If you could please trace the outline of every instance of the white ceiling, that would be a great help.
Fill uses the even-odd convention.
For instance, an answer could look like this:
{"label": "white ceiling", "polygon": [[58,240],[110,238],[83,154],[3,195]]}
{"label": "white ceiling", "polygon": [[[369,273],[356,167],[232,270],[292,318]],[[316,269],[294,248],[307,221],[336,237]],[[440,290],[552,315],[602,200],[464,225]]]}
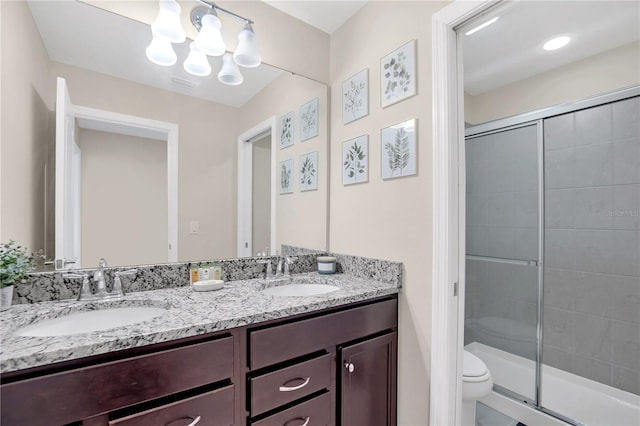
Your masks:
{"label": "white ceiling", "polygon": [[264,64],[256,68],[240,68],[245,80],[241,86],[230,86],[220,83],[216,78],[221,66],[221,58],[209,58],[213,71],[209,77],[196,77],[187,73],[181,66],[189,51],[188,42],[173,45],[179,60],[173,67],[164,67],[153,64],[145,57],[145,50],[151,39],[151,31],[148,25],[121,16],[83,3],[72,1],[30,1],[29,6],[47,51],[51,60],[174,92],[239,108],[284,72]]}
{"label": "white ceiling", "polygon": [[[477,95],[497,88],[640,39],[640,1],[509,1],[460,28],[462,33],[495,16],[501,17],[496,23],[470,36],[463,36],[465,91],[472,95]],[[193,77],[183,70],[181,63],[188,54],[188,42],[175,46],[179,61],[172,67],[160,67],[147,61],[144,51],[150,40],[150,30],[148,25],[79,2],[61,1],[29,1],[31,10],[51,60],[80,67],[183,94],[239,108],[281,74],[280,70],[264,65],[254,69],[240,68],[246,81],[240,86],[227,86],[218,82],[216,75],[221,65],[220,58],[209,58],[214,71],[209,78]],[[264,0],[269,4],[321,30],[331,34],[365,5],[368,1],[300,0]],[[558,34],[570,34],[573,40],[567,47],[553,52],[546,52],[541,49],[543,42]]]}
{"label": "white ceiling", "polygon": [[[469,36],[463,36],[465,91],[474,96],[535,75],[640,39],[640,1],[518,1],[509,2],[459,29],[463,33],[496,16],[500,17],[497,22]],[[557,35],[569,35],[573,38],[568,47],[547,53],[542,48],[542,43]]]}
{"label": "white ceiling", "polygon": [[344,0],[340,1],[330,0],[262,0],[266,3],[300,20],[325,32],[331,34],[340,27],[359,10],[366,4],[368,0],[348,1]]}

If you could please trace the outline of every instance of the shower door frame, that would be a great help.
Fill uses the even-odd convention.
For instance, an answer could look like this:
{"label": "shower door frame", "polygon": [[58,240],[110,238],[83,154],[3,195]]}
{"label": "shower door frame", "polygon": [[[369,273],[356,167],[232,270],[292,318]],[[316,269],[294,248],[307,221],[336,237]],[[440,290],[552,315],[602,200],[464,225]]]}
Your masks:
{"label": "shower door frame", "polygon": [[[534,401],[527,397],[495,384],[494,389],[504,395],[536,408],[541,407],[542,350],[543,319],[544,277],[544,215],[545,207],[544,200],[545,196],[544,183],[544,120],[540,118],[529,120],[515,121],[511,119],[517,116],[465,128],[465,140],[486,136],[536,125],[537,182],[538,202],[538,242],[537,261],[508,259],[496,259],[496,261],[537,267],[537,296],[536,351],[535,360],[536,358]],[[465,254],[465,259],[473,257]]]}
{"label": "shower door frame", "polygon": [[[531,401],[524,396],[495,384],[494,389],[497,393],[523,403],[534,409],[576,426],[583,426],[581,423],[562,414],[546,408],[542,404],[542,377],[543,359],[542,355],[543,341],[544,281],[544,200],[545,196],[544,177],[544,120],[549,118],[631,98],[640,96],[640,86],[633,86],[572,102],[566,103],[473,126],[465,130],[465,138],[483,136],[537,124],[538,186],[538,215],[539,236],[538,243],[538,319],[537,323],[535,401]],[[466,226],[462,222],[459,226]],[[464,327],[460,332],[464,334]]]}

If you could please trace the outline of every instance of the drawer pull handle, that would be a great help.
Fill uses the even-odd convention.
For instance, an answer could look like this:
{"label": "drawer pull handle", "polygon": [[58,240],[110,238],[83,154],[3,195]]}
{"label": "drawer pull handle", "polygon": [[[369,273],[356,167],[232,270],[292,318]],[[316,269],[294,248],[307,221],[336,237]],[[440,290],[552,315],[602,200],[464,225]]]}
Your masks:
{"label": "drawer pull handle", "polygon": [[291,423],[295,421],[302,421],[305,422],[300,425],[301,426],[306,426],[308,425],[310,421],[310,417],[302,418],[303,417],[300,417],[290,420],[283,425],[283,426],[287,426]]}
{"label": "drawer pull handle", "polygon": [[185,416],[171,421],[171,422],[165,424],[165,426],[170,426],[178,421],[191,420],[193,421],[186,426],[196,426],[200,421],[202,416],[198,416],[195,418],[189,416]]}
{"label": "drawer pull handle", "polygon": [[288,392],[295,391],[301,389],[307,385],[310,381],[310,377],[308,377],[304,379],[300,378],[293,379],[285,383],[285,385],[290,382],[294,380],[304,380],[302,384],[295,386],[280,386],[279,389],[280,392]]}

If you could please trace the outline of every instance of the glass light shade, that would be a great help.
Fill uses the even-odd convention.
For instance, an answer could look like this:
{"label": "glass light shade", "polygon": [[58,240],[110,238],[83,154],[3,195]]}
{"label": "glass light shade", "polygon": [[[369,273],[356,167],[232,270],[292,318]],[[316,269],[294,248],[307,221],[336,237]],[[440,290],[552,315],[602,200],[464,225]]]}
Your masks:
{"label": "glass light shade", "polygon": [[210,75],[212,71],[212,69],[209,63],[206,55],[198,50],[194,42],[190,42],[190,52],[187,58],[183,64],[184,69],[190,74],[195,76],[204,77]]}
{"label": "glass light shade", "polygon": [[233,55],[234,61],[241,66],[251,68],[259,66],[261,62],[261,58],[257,42],[257,37],[250,24],[246,24],[244,28],[238,35],[238,46]]}
{"label": "glass light shade", "polygon": [[180,15],[181,9],[180,5],[174,0],[159,0],[160,10],[156,19],[151,26],[154,37],[161,38],[172,43],[181,43],[185,41],[186,35],[181,23]]}
{"label": "glass light shade", "polygon": [[164,39],[160,38],[154,36],[150,44],[146,50],[146,55],[149,60],[157,65],[166,66],[171,66],[175,64],[177,60],[177,56],[172,47],[170,42]]}
{"label": "glass light shade", "polygon": [[234,61],[230,53],[225,53],[223,57],[223,64],[221,70],[218,74],[218,80],[223,83],[229,85],[238,85],[242,84],[243,78],[237,65]]}
{"label": "glass light shade", "polygon": [[202,17],[201,22],[202,26],[198,35],[196,38],[195,43],[198,50],[209,56],[220,56],[224,54],[226,50],[226,47],[221,34],[221,22],[215,14],[208,13]]}

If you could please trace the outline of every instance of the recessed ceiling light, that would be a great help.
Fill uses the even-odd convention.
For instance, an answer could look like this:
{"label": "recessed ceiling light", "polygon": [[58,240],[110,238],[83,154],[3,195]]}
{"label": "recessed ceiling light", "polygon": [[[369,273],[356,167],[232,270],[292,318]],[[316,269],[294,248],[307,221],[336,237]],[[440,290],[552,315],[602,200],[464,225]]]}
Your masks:
{"label": "recessed ceiling light", "polygon": [[499,18],[499,16],[497,16],[476,27],[465,33],[468,36],[496,22]]}
{"label": "recessed ceiling light", "polygon": [[544,50],[550,51],[559,49],[567,45],[570,41],[571,40],[569,36],[560,36],[552,39],[546,42],[543,47]]}

